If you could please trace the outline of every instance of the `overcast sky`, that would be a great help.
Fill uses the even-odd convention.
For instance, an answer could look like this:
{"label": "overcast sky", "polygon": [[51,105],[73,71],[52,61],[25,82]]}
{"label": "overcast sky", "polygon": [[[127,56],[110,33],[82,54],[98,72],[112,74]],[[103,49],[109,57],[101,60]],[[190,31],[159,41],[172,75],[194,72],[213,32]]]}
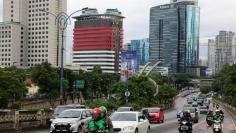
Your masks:
{"label": "overcast sky", "polygon": [[[97,8],[101,13],[105,11],[105,9],[110,8],[118,8],[122,13],[126,17],[124,21],[125,39],[125,43],[132,39],[147,38],[149,33],[149,13],[151,7],[163,4],[167,4],[171,0],[68,0],[68,13],[71,13],[76,10],[81,9],[85,7]],[[200,43],[206,45],[205,43],[207,39],[206,38],[215,36],[219,30],[230,30],[236,32],[236,0],[200,0],[199,5],[201,9],[201,23],[200,34],[201,40],[206,40]],[[72,25],[68,29],[68,49],[71,48],[72,42]],[[206,46],[202,46],[200,49],[200,56],[206,57],[207,53]],[[2,15],[2,0],[0,0],[0,19]]]}

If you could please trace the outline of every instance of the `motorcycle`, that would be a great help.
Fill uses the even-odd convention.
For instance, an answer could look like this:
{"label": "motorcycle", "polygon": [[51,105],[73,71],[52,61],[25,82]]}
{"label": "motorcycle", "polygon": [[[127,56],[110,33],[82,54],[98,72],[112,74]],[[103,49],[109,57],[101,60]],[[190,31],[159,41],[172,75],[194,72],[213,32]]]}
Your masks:
{"label": "motorcycle", "polygon": [[183,120],[185,121],[182,121],[180,122],[179,133],[192,133],[192,130],[191,123],[188,123],[190,122]]}
{"label": "motorcycle", "polygon": [[211,127],[213,123],[213,117],[207,117],[206,120],[207,124]]}
{"label": "motorcycle", "polygon": [[215,120],[213,124],[213,133],[222,133],[222,129],[221,120]]}

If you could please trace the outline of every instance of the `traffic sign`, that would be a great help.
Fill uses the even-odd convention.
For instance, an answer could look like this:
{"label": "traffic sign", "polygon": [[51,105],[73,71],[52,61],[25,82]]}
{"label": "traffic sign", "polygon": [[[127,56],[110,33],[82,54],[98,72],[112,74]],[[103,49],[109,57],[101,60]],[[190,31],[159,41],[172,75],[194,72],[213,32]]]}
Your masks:
{"label": "traffic sign", "polygon": [[128,91],[126,91],[125,94],[126,97],[129,97],[130,96],[130,92]]}
{"label": "traffic sign", "polygon": [[85,81],[83,80],[76,80],[76,83],[75,83],[77,90],[79,88],[80,89],[84,89]]}

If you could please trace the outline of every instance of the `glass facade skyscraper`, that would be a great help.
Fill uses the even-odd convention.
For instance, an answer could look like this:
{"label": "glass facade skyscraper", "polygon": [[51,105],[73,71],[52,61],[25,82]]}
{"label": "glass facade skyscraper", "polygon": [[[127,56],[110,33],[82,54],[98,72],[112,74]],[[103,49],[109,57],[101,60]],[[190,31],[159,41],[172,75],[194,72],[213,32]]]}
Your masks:
{"label": "glass facade skyscraper", "polygon": [[132,48],[128,50],[135,51],[137,52],[138,62],[139,65],[144,65],[148,62],[149,58],[149,39],[148,38],[144,39],[136,40],[131,40],[131,43],[130,48]]}
{"label": "glass facade skyscraper", "polygon": [[161,66],[165,67],[169,67],[170,73],[181,72],[188,72],[193,71],[192,67],[197,66],[199,57],[199,27],[200,11],[196,1],[192,0],[193,1],[185,0],[187,1],[181,0],[179,1],[175,1],[169,4],[152,7],[150,13],[150,61],[153,62],[158,61],[162,61]]}

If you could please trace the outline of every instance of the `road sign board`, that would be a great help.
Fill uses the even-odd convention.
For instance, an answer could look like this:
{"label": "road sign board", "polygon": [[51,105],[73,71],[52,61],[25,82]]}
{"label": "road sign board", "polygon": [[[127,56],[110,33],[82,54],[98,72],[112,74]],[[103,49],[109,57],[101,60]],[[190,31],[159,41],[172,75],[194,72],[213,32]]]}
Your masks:
{"label": "road sign board", "polygon": [[76,84],[75,82],[76,88],[83,89],[85,84],[85,81],[83,80],[76,80]]}
{"label": "road sign board", "polygon": [[126,91],[125,94],[126,97],[129,97],[130,96],[130,92],[128,91]]}

